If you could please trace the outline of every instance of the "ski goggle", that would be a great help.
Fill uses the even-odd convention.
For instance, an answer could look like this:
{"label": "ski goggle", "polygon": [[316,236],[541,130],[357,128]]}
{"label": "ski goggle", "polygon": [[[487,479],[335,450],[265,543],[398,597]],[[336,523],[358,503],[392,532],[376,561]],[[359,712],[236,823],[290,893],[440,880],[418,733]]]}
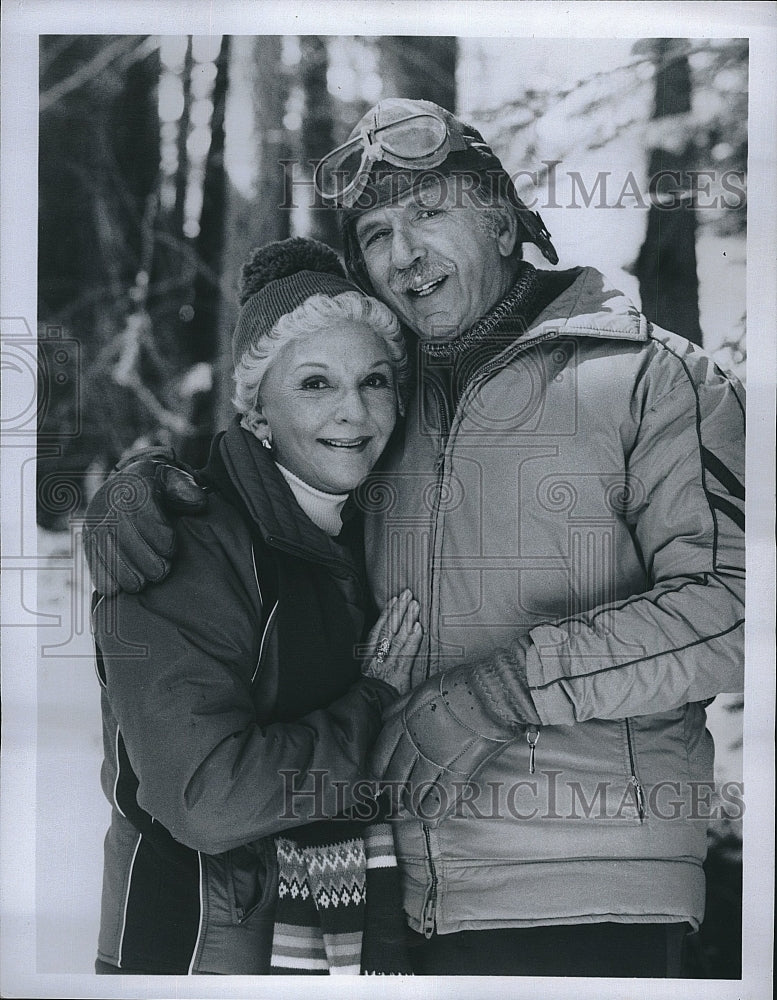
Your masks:
{"label": "ski goggle", "polygon": [[451,152],[464,150],[474,146],[488,149],[485,143],[466,140],[463,135],[451,132],[443,119],[431,113],[418,113],[401,118],[393,122],[371,128],[362,128],[359,135],[325,155],[316,167],[314,174],[314,187],[322,199],[343,207],[352,207],[368,184],[370,172],[375,163],[384,161],[396,167],[418,170],[440,166]]}

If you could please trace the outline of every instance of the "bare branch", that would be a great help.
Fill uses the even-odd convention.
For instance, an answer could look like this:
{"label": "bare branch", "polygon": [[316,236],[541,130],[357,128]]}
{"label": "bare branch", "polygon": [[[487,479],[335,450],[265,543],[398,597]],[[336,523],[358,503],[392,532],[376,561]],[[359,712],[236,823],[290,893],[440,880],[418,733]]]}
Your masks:
{"label": "bare branch", "polygon": [[158,424],[180,435],[190,435],[194,433],[194,427],[181,415],[166,409],[144,382],[139,371],[141,355],[144,347],[153,342],[151,334],[151,318],[145,310],[141,309],[127,317],[125,328],[119,336],[119,356],[111,372],[112,381],[118,385],[131,390],[140,402],[152,415]]}
{"label": "bare branch", "polygon": [[80,36],[70,36],[65,36],[53,37],[45,42],[41,39],[39,59],[39,71],[41,79],[59,56],[70,48],[73,44]]}
{"label": "bare branch", "polygon": [[151,50],[158,46],[158,39],[145,38],[139,43],[132,37],[123,36],[109,43],[98,52],[96,56],[73,73],[41,93],[39,100],[39,109],[41,113],[45,112],[64,96],[91,80],[108,67],[112,62],[143,50],[143,55],[147,55],[151,44]]}
{"label": "bare branch", "polygon": [[[610,80],[619,73],[631,75],[632,71],[639,67],[648,65],[654,68],[654,76],[666,69],[676,56],[672,55],[654,63],[652,56],[641,54],[628,62],[603,70],[599,70],[569,86],[557,90],[539,91],[532,89],[527,90],[512,101],[506,103],[496,109],[475,109],[470,113],[471,117],[483,122],[492,122],[504,117],[518,109],[526,111],[527,107],[532,113],[532,120],[522,124],[518,128],[524,128],[546,112],[548,103],[562,101],[584,88],[604,80]],[[701,52],[710,52],[708,43],[689,46],[684,55],[689,56]],[[612,87],[612,97],[621,101],[624,91]],[[633,89],[646,81],[640,80],[631,85]],[[725,56],[724,63],[729,58]]]}
{"label": "bare branch", "polygon": [[156,242],[167,245],[177,250],[192,268],[214,287],[219,287],[224,294],[230,292],[230,287],[225,277],[219,275],[214,271],[196,254],[195,250],[182,239],[173,234],[158,229],[154,234]]}

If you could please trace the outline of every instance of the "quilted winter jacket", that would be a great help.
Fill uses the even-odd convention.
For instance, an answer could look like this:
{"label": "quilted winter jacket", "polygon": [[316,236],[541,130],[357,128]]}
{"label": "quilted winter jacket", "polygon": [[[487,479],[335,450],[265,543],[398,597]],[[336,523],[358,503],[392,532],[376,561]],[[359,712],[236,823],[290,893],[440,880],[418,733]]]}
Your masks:
{"label": "quilted winter jacket", "polygon": [[543,724],[514,741],[477,776],[477,796],[435,824],[400,818],[394,830],[409,923],[428,934],[512,926],[599,921],[687,921],[696,928],[703,917],[706,827],[712,808],[713,742],[705,727],[705,705],[719,693],[740,691],[743,683],[744,527],[744,404],[741,386],[686,340],[653,326],[594,269],[583,269],[575,281],[497,356],[471,368],[450,426],[422,389],[408,414],[404,436],[365,490],[367,561],[377,599],[408,585],[422,604],[422,619],[429,642],[416,664],[415,684],[450,666],[499,658],[525,663],[531,695]]}
{"label": "quilted winter jacket", "polygon": [[[113,809],[106,839],[99,958],[128,971],[167,973],[256,974],[268,971],[277,877],[273,834],[324,815],[333,815],[351,805],[352,782],[367,775],[365,757],[380,728],[382,708],[396,696],[386,684],[361,678],[353,654],[369,609],[363,577],[348,548],[327,537],[303,513],[265,449],[235,423],[215,446],[205,477],[212,485],[207,514],[179,520],[175,567],[168,579],[140,594],[101,598],[92,614],[102,692],[104,746],[103,787]],[[320,793],[289,799],[290,781],[295,788]]]}

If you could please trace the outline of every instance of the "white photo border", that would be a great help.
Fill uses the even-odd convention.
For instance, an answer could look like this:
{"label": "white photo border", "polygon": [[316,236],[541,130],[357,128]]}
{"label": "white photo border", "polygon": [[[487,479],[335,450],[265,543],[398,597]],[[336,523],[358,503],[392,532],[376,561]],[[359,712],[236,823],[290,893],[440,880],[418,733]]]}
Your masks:
{"label": "white photo border", "polygon": [[[743,976],[741,981],[577,980],[562,979],[524,980],[453,978],[431,983],[422,979],[318,980],[312,988],[322,997],[445,995],[466,998],[529,995],[566,1000],[572,989],[580,998],[634,997],[733,1000],[771,997],[773,943],[775,648],[774,490],[777,261],[777,5],[760,3],[522,2],[423,0],[278,2],[170,0],[120,0],[99,4],[85,0],[8,0],[2,11],[2,186],[0,309],[4,337],[10,321],[36,329],[38,36],[42,34],[420,34],[547,37],[749,37],[750,79],[747,268],[748,336],[748,468],[748,574],[744,770],[747,810],[744,820]],[[36,628],[12,627],[3,629],[2,809],[0,813],[0,992],[7,997],[213,997],[300,996],[300,980],[245,977],[108,977],[36,974],[34,888],[36,857]],[[28,444],[1,442],[3,570],[13,570],[17,559],[36,559],[35,518],[19,518],[18,497],[24,467],[35,458],[35,439]],[[19,594],[3,587],[3,622],[14,619]],[[35,592],[23,594],[26,608],[36,608]],[[24,500],[34,506],[34,492]]]}

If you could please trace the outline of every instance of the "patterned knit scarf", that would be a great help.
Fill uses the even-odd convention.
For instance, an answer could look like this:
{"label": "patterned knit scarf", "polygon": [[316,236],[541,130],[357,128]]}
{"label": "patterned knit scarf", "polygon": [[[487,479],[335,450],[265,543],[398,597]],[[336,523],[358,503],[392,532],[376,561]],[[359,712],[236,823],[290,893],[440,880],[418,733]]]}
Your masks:
{"label": "patterned knit scarf", "polygon": [[279,880],[270,973],[283,975],[410,974],[404,922],[392,830],[388,823],[335,820],[310,824],[276,839]]}

